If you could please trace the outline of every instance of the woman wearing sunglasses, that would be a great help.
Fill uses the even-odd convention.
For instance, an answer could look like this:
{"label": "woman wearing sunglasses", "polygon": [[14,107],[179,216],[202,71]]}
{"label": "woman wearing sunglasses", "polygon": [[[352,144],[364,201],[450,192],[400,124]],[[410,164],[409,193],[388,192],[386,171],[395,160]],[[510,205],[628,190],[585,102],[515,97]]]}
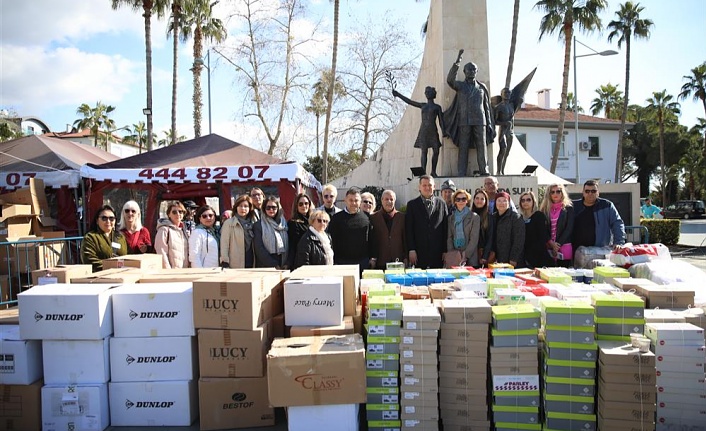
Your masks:
{"label": "woman wearing sunglasses", "polygon": [[309,228],[309,218],[314,210],[311,200],[306,194],[300,193],[296,197],[293,203],[290,219],[287,223],[288,229],[288,264],[291,269],[293,267],[299,241]]}
{"label": "woman wearing sunglasses", "polygon": [[81,245],[81,257],[83,263],[92,265],[93,272],[101,271],[103,268],[102,260],[118,256],[123,256],[127,254],[127,244],[124,236],[115,230],[116,217],[114,209],[109,205],[104,205],[96,214],[93,220],[90,231],[85,235]]}
{"label": "woman wearing sunglasses", "polygon": [[570,268],[573,256],[573,249],[572,244],[574,220],[574,211],[573,204],[568,195],[563,185],[554,183],[547,186],[540,208],[549,221],[549,241],[545,244],[556,265]]}
{"label": "woman wearing sunglasses", "polygon": [[274,267],[278,269],[288,269],[288,240],[287,223],[283,215],[282,207],[278,198],[274,196],[269,196],[263,204],[264,211],[260,220],[253,226],[254,236],[254,244],[256,260],[256,267]]}
{"label": "woman wearing sunglasses", "polygon": [[461,188],[452,194],[452,200],[454,207],[452,212],[448,219],[447,238],[447,252],[445,256],[445,266],[450,267],[463,264],[477,267],[479,262],[478,248],[479,242],[481,220],[479,215],[470,209],[470,194]]}
{"label": "woman wearing sunglasses", "polygon": [[333,265],[333,258],[334,254],[331,245],[331,237],[326,231],[330,219],[325,210],[316,210],[309,216],[309,227],[299,242],[294,263],[294,269],[304,265]]}
{"label": "woman wearing sunglasses", "polygon": [[136,201],[130,200],[125,203],[123,207],[118,229],[125,237],[128,247],[128,254],[143,254],[148,252],[153,247],[149,230],[142,225],[141,220],[141,211]]}
{"label": "woman wearing sunglasses", "polygon": [[167,218],[158,220],[157,229],[155,236],[155,252],[162,256],[163,268],[167,269],[172,268],[184,268],[189,266],[188,257],[188,238],[185,230],[184,217],[186,213],[186,209],[182,203],[178,201],[173,201],[168,203],[167,210]]}
{"label": "woman wearing sunglasses", "polygon": [[233,217],[226,220],[221,227],[221,234],[220,238],[221,242],[221,266],[225,268],[253,268],[254,264],[253,234],[253,226],[256,221],[256,215],[254,203],[251,197],[247,195],[240,195],[234,203],[235,211]]}
{"label": "woman wearing sunglasses", "polygon": [[188,241],[189,247],[189,261],[192,268],[210,268],[219,266],[219,234],[215,227],[215,211],[210,205],[203,205],[195,212],[195,219],[197,224]]}

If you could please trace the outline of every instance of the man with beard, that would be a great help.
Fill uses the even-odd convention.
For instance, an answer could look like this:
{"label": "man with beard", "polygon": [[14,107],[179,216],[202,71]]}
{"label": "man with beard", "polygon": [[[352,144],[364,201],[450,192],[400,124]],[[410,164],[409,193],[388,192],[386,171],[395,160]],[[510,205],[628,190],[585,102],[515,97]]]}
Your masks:
{"label": "man with beard", "polygon": [[394,191],[390,190],[385,190],[381,196],[382,209],[371,215],[371,221],[373,225],[373,232],[376,246],[373,252],[373,259],[376,259],[375,269],[386,269],[387,262],[407,262],[405,234],[405,214],[397,211],[395,207],[396,199],[396,195]]}

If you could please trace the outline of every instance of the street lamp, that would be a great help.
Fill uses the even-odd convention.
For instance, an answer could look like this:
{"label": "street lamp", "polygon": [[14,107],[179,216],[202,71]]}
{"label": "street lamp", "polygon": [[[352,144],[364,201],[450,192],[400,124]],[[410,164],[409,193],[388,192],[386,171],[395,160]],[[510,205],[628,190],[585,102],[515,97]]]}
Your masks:
{"label": "street lamp", "polygon": [[[575,141],[576,163],[576,184],[580,184],[580,156],[578,116],[579,115],[578,108],[577,83],[577,67],[576,58],[585,57],[598,55],[603,56],[609,56],[618,54],[618,52],[611,50],[607,50],[599,52],[579,41],[578,41],[574,35],[574,53],[573,57],[574,63],[574,101],[575,131]],[[576,44],[578,43],[594,52],[588,54],[576,55]]]}
{"label": "street lamp", "polygon": [[210,67],[210,49],[208,49],[206,56],[206,63],[204,64],[203,58],[194,58],[194,65],[200,65],[206,68],[208,72],[207,79],[207,94],[208,100],[209,122],[209,134],[213,133],[212,132],[211,94],[211,81],[210,76],[211,72]]}

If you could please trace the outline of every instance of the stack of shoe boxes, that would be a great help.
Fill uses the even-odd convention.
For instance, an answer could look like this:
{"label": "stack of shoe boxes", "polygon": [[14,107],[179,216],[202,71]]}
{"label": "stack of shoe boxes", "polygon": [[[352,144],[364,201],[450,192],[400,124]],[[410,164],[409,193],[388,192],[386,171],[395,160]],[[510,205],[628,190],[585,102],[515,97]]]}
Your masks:
{"label": "stack of shoe boxes", "polygon": [[644,316],[645,304],[643,299],[633,293],[614,291],[610,293],[597,292],[591,295],[592,304],[595,309],[596,340],[630,341],[630,333],[644,333],[644,328],[645,320]]}
{"label": "stack of shoe boxes", "polygon": [[403,307],[401,339],[399,360],[401,373],[400,380],[400,414],[402,430],[420,430],[431,431],[439,429],[439,409],[438,358],[437,354],[438,336],[441,318],[437,308],[427,301],[404,301]]}
{"label": "stack of shoe boxes", "polygon": [[539,398],[538,336],[540,325],[540,311],[530,304],[495,306],[491,307],[492,317],[490,368],[492,377],[492,386],[493,402],[491,407],[495,430],[504,431],[521,429],[534,430],[541,430]]}
{"label": "stack of shoe boxes", "polygon": [[490,424],[488,407],[488,355],[489,329],[491,321],[491,308],[486,299],[445,299],[437,302],[442,316],[439,344],[439,387],[442,423],[445,431],[458,431],[466,429],[481,430],[490,430]]}
{"label": "stack of shoe boxes", "polygon": [[543,355],[543,409],[545,416],[545,429],[554,430],[567,429],[596,430],[595,404],[596,352],[594,321],[594,310],[592,306],[583,302],[573,301],[555,301],[542,303],[542,325],[545,339]]}

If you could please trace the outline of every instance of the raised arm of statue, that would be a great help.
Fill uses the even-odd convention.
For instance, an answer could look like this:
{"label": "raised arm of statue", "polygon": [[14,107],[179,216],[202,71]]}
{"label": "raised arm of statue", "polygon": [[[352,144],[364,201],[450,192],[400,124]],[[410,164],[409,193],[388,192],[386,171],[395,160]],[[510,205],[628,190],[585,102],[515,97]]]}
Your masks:
{"label": "raised arm of statue", "polygon": [[417,102],[406,97],[402,95],[398,92],[395,90],[393,90],[392,93],[394,97],[399,98],[406,103],[410,105],[418,108],[422,108],[422,107],[425,103],[421,102]]}

